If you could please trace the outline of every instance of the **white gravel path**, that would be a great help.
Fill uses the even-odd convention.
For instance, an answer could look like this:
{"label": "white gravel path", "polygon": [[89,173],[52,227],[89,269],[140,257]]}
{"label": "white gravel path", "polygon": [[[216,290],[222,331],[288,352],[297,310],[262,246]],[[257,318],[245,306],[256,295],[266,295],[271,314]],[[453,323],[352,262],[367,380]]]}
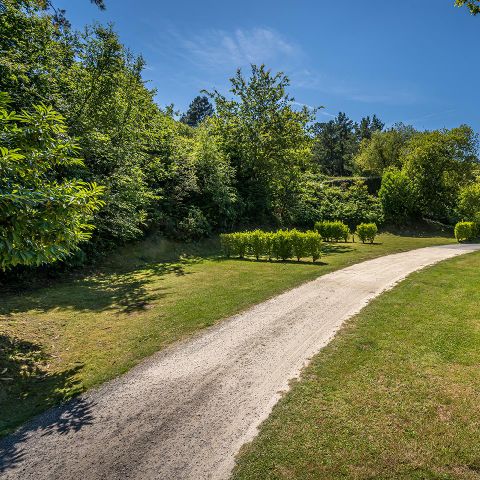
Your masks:
{"label": "white gravel path", "polygon": [[323,276],[269,300],[202,332],[188,341],[181,342],[151,357],[125,375],[102,386],[66,405],[49,411],[28,424],[0,444],[0,479],[68,480],[153,479],[184,480],[227,479],[234,464],[234,457],[241,445],[253,438],[259,424],[266,418],[290,380],[296,377],[309,358],[326,345],[345,320],[360,310],[369,301],[414,271],[444,259],[480,249],[480,245],[449,245],[419,249],[367,261]]}

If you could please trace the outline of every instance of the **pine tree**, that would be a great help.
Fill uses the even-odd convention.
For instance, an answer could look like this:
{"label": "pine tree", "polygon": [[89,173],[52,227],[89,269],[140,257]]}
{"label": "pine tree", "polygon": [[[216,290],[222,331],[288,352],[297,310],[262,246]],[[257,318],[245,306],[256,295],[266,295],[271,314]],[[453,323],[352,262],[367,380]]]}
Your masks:
{"label": "pine tree", "polygon": [[206,96],[197,96],[191,103],[186,113],[181,117],[180,121],[184,123],[193,127],[197,126],[204,120],[208,117],[212,116],[214,112],[213,107],[210,102]]}

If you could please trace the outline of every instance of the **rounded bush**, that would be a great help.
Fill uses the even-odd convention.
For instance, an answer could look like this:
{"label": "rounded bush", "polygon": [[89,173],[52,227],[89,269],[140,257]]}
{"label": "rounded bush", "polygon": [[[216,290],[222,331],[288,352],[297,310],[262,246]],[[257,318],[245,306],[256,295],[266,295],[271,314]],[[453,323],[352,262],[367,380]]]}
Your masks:
{"label": "rounded bush", "polygon": [[373,223],[363,223],[358,225],[356,229],[356,233],[362,242],[364,243],[368,242],[373,243],[378,232],[377,225]]}
{"label": "rounded bush", "polygon": [[478,229],[477,225],[473,222],[458,222],[455,227],[454,233],[456,238],[458,242],[471,240],[475,239],[478,235]]}
{"label": "rounded bush", "polygon": [[347,242],[349,237],[350,232],[347,225],[340,221],[325,221],[321,222],[316,222],[314,228],[321,236],[325,241],[336,242],[342,240]]}

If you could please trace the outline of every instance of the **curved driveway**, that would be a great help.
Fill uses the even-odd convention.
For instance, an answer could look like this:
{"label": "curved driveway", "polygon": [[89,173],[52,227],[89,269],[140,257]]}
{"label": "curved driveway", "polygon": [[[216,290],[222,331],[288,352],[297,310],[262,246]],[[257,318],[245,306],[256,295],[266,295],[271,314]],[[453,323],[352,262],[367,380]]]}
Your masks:
{"label": "curved driveway", "polygon": [[449,245],[421,249],[374,259],[328,274],[253,307],[153,356],[126,374],[61,407],[48,411],[0,443],[0,479],[69,480],[151,479],[180,480],[227,479],[234,464],[234,456],[242,445],[253,437],[260,422],[265,419],[292,378],[296,377],[309,358],[326,345],[344,321],[357,312],[370,300],[412,272],[441,260],[479,249],[480,245]]}

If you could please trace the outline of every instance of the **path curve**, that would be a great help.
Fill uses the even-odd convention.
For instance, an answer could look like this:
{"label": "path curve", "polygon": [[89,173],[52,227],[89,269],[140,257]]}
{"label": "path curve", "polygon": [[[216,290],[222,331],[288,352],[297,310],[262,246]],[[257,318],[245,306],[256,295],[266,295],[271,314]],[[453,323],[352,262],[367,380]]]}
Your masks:
{"label": "path curve", "polygon": [[424,248],[374,259],[322,276],[228,319],[185,342],[181,342],[153,356],[126,374],[64,406],[48,411],[0,443],[0,479],[90,480],[133,479],[198,480],[227,478],[234,464],[234,456],[242,445],[255,435],[257,427],[267,416],[292,378],[296,377],[309,358],[326,345],[345,320],[360,310],[369,301],[414,271],[447,258],[480,249],[480,245],[459,244]]}

